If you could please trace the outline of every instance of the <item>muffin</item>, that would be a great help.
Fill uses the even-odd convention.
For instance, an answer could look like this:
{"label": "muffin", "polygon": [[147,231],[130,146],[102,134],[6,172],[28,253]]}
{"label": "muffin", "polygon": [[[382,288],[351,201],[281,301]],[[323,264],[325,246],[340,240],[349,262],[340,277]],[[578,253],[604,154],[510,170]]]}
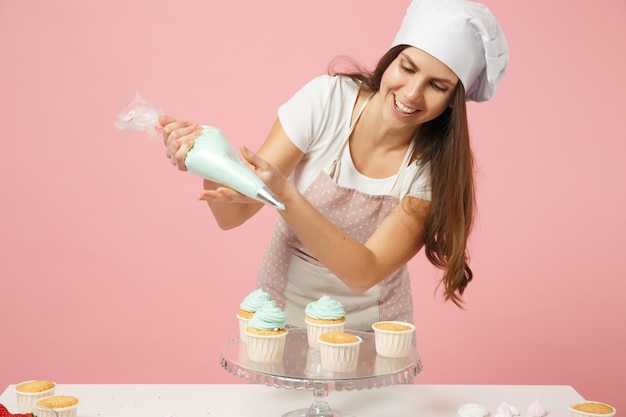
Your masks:
{"label": "muffin", "polygon": [[31,380],[33,381],[28,381],[17,384],[15,388],[16,392],[17,406],[20,414],[30,413],[37,400],[41,398],[54,395],[56,385],[54,382],[47,380]]}
{"label": "muffin", "polygon": [[356,369],[358,362],[359,350],[362,339],[358,336],[345,332],[328,332],[321,335],[319,338],[320,359],[321,367],[336,372],[348,372]]}
{"label": "muffin", "polygon": [[615,416],[616,412],[615,408],[607,404],[599,402],[591,401],[585,401],[585,402],[573,404],[569,406],[571,417],[610,417]]}
{"label": "muffin", "polygon": [[286,338],[288,332],[285,328],[287,321],[287,317],[285,312],[276,306],[276,302],[273,300],[266,303],[257,310],[250,320],[246,329],[247,347],[247,354],[249,359],[258,362],[276,362],[282,360]]}
{"label": "muffin", "polygon": [[386,357],[401,357],[408,356],[411,348],[415,326],[409,322],[389,321],[373,323],[372,327],[375,335],[375,347],[378,355]]}
{"label": "muffin", "polygon": [[345,310],[342,303],[323,294],[321,298],[308,304],[305,309],[305,322],[307,326],[307,335],[309,346],[315,349],[319,349],[319,336],[328,332],[343,332],[346,319],[345,314]]}
{"label": "muffin", "polygon": [[33,415],[37,417],[76,417],[79,402],[76,397],[64,395],[58,395],[54,396],[50,396],[39,399],[33,409]]}
{"label": "muffin", "polygon": [[245,330],[250,319],[254,314],[262,305],[270,300],[270,295],[260,288],[258,288],[243,299],[240,305],[240,309],[237,314],[239,325],[239,330],[240,340],[245,343],[246,341],[246,334]]}

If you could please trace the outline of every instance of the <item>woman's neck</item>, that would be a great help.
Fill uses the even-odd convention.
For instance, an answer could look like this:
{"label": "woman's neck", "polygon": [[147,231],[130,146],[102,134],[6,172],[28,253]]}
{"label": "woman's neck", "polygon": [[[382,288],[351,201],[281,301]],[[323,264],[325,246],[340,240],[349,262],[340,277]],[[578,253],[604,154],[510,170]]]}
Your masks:
{"label": "woman's neck", "polygon": [[[406,149],[415,134],[415,128],[400,129],[389,126],[384,120],[382,116],[384,103],[379,93],[375,93],[370,99],[369,102],[356,123],[352,136],[358,139],[359,142],[367,143],[374,147],[389,151],[396,149]],[[355,109],[360,108],[369,94],[368,92],[361,92],[357,101]],[[356,109],[353,117],[356,117]]]}
{"label": "woman's neck", "polygon": [[[354,165],[359,172],[371,178],[385,178],[397,173],[403,160],[413,136],[414,132],[393,129],[386,124],[381,116],[381,101],[377,99],[380,95],[376,94],[370,100],[357,122],[349,140],[350,152]],[[360,96],[355,107],[360,108],[365,99]]]}

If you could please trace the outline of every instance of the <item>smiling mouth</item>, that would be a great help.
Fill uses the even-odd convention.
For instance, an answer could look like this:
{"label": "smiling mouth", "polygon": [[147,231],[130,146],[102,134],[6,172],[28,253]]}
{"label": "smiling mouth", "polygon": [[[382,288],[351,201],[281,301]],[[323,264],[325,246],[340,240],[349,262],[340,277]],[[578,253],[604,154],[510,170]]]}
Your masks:
{"label": "smiling mouth", "polygon": [[401,112],[405,114],[411,114],[415,113],[418,109],[412,109],[403,105],[397,98],[394,94],[394,100],[395,108]]}

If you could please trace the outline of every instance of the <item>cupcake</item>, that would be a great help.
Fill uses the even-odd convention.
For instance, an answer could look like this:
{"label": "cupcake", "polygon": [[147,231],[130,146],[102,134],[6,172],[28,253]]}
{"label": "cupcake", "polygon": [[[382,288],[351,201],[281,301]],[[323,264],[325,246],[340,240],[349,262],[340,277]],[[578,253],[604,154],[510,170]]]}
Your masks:
{"label": "cupcake", "polygon": [[328,332],[323,334],[319,337],[320,361],[322,367],[329,370],[337,372],[347,372],[355,370],[357,367],[360,345],[362,341],[361,337],[345,332]]}
{"label": "cupcake", "polygon": [[247,347],[248,359],[258,362],[274,362],[282,360],[286,337],[288,332],[285,328],[287,321],[287,317],[285,312],[276,306],[276,302],[273,300],[266,303],[257,310],[250,320],[246,329]]}
{"label": "cupcake", "polygon": [[240,305],[240,309],[237,314],[239,325],[239,332],[241,342],[246,342],[246,334],[245,330],[249,321],[254,314],[262,305],[270,300],[270,295],[260,288],[258,288],[243,299]]}
{"label": "cupcake", "polygon": [[378,355],[388,357],[401,357],[408,356],[411,348],[415,326],[409,322],[387,321],[374,323],[372,326],[375,336],[375,347]]}
{"label": "cupcake", "polygon": [[323,294],[321,298],[308,304],[305,309],[305,322],[307,326],[307,335],[309,347],[319,349],[319,337],[323,334],[329,332],[343,332],[346,319],[345,314],[345,310],[342,303]]}
{"label": "cupcake", "polygon": [[76,397],[63,395],[59,395],[55,396],[50,396],[39,399],[33,409],[33,415],[37,417],[76,417],[79,402]]}
{"label": "cupcake", "polygon": [[30,413],[37,400],[41,398],[54,395],[56,385],[54,382],[47,380],[31,380],[33,381],[28,381],[17,384],[15,388],[16,392],[17,406],[20,413]]}
{"label": "cupcake", "polygon": [[615,408],[607,404],[599,402],[589,401],[578,403],[570,405],[569,409],[570,411],[571,417],[610,417],[615,416],[616,412]]}

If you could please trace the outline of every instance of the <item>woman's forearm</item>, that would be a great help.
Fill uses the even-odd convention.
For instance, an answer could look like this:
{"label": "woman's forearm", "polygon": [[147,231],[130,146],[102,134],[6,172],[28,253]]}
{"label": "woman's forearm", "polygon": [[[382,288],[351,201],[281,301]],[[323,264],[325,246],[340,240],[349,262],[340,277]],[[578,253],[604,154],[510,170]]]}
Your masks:
{"label": "woman's forearm", "polygon": [[[223,230],[228,230],[239,226],[245,222],[262,208],[263,204],[259,202],[255,202],[236,204],[220,201],[207,201],[208,205],[219,227]],[[204,180],[204,190],[215,190],[222,186],[219,184],[208,180]]]}
{"label": "woman's forearm", "polygon": [[395,246],[393,241],[384,246],[384,232],[375,239],[364,244],[340,229],[327,219],[301,194],[292,186],[280,197],[287,208],[279,213],[292,230],[312,254],[355,293],[363,293],[391,274],[410,259],[419,249],[416,242],[406,239],[407,234],[403,234],[396,250],[385,249],[381,250],[376,249],[385,246]]}

